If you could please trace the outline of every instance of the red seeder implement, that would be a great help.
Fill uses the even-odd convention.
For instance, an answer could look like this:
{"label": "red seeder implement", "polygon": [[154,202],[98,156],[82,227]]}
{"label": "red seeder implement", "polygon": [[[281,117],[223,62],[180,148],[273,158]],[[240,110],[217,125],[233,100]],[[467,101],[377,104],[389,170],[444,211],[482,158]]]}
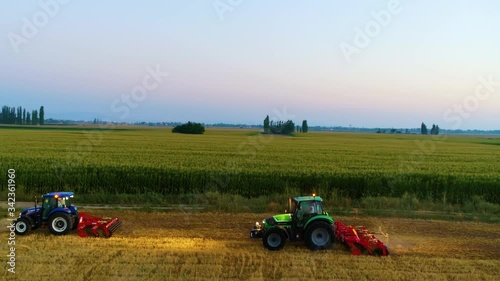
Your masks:
{"label": "red seeder implement", "polygon": [[[336,239],[346,244],[351,250],[353,255],[359,255],[365,251],[369,254],[374,255],[384,256],[389,255],[389,251],[387,247],[383,243],[383,242],[376,238],[374,234],[369,232],[364,226],[345,226],[342,222],[335,222],[336,229],[335,231]],[[388,235],[381,233],[387,238],[388,238]]]}
{"label": "red seeder implement", "polygon": [[103,218],[92,216],[83,212],[79,212],[79,221],[77,229],[78,229],[78,236],[82,237],[86,237],[90,235],[97,237],[104,237],[109,238],[117,229],[121,227],[122,223],[119,218],[110,219],[112,218]]}

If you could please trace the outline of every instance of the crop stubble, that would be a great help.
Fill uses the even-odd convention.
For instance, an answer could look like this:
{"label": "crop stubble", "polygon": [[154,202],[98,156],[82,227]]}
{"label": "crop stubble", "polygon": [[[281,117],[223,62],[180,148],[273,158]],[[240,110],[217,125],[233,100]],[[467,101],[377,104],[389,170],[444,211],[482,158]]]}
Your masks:
{"label": "crop stubble", "polygon": [[363,224],[375,231],[381,226],[384,231],[389,233],[389,239],[384,238],[391,250],[390,257],[353,256],[337,242],[331,250],[312,252],[303,243],[287,243],[282,251],[272,252],[263,247],[260,239],[247,238],[250,225],[270,214],[175,213],[132,211],[108,211],[92,210],[95,215],[120,216],[125,224],[111,239],[79,238],[74,231],[67,236],[56,237],[49,234],[47,230],[42,229],[27,236],[17,238],[17,258],[16,277],[20,280],[40,279],[63,280],[161,280],[309,280],[313,278],[321,280],[497,280],[500,275],[500,226],[492,224],[391,218],[355,217],[335,217],[343,222],[356,225]]}

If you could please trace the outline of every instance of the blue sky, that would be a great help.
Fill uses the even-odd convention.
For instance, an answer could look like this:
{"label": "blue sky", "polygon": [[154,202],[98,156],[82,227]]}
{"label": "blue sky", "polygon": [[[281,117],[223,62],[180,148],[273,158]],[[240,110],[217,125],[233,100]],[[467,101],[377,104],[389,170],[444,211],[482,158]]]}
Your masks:
{"label": "blue sky", "polygon": [[[47,118],[91,119],[96,118],[117,121],[183,121],[243,123],[260,124],[267,113],[275,119],[292,118],[298,124],[305,118],[310,125],[334,125],[368,127],[418,127],[421,122],[440,124],[441,128],[468,129],[500,129],[500,72],[499,1],[326,1],[250,1],[246,0],[150,1],[72,1],[66,0],[12,1],[0,2],[0,104],[36,109],[44,104]],[[150,71],[158,70],[161,74],[156,81]]]}

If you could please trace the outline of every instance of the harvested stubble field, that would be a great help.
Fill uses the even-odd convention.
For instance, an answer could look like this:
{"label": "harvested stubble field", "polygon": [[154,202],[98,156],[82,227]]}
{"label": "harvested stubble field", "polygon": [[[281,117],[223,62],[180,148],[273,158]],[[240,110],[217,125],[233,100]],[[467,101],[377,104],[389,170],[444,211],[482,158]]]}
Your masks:
{"label": "harvested stubble field", "polygon": [[[271,214],[180,213],[112,210],[90,210],[93,215],[119,216],[125,224],[111,239],[79,238],[74,231],[66,236],[58,237],[50,235],[47,229],[38,230],[28,235],[16,237],[16,274],[7,273],[5,265],[2,275],[10,280],[226,280],[473,280],[498,280],[500,276],[500,226],[493,224],[389,218],[359,217],[335,217],[347,224],[363,224],[375,231],[380,225],[389,235],[388,243],[392,253],[389,257],[353,256],[337,242],[331,250],[312,252],[304,244],[287,243],[282,251],[272,252],[264,248],[260,239],[248,239],[248,232],[253,223]],[[6,243],[2,243],[2,252],[6,252]]]}

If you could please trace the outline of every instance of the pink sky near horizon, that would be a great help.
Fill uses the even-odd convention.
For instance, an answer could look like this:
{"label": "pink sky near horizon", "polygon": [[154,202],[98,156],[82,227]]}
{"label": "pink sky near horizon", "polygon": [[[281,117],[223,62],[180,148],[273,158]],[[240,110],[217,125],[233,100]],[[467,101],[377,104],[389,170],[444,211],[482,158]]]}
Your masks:
{"label": "pink sky near horizon", "polygon": [[[143,82],[147,67],[158,66],[170,75],[131,110],[125,121],[187,121],[261,124],[264,115],[286,108],[296,123],[306,118],[311,125],[374,127],[418,127],[422,122],[439,124],[443,129],[456,124],[443,116],[448,110],[466,106],[467,117],[462,116],[461,129],[500,129],[500,86],[485,100],[478,100],[478,104],[463,104],[474,98],[479,76],[500,81],[499,55],[500,39],[494,35],[500,20],[493,10],[500,8],[500,2],[484,0],[473,3],[466,1],[401,1],[402,13],[392,16],[391,22],[348,62],[339,46],[342,42],[354,45],[355,30],[374,20],[372,13],[386,9],[389,1],[378,0],[359,4],[320,0],[314,4],[294,2],[288,5],[272,2],[246,1],[220,19],[212,6],[212,1],[199,1],[187,4],[173,1],[144,3],[139,6],[113,1],[101,3],[98,9],[84,3],[73,2],[61,8],[58,14],[15,54],[6,35],[1,43],[0,63],[2,102],[10,106],[37,107],[45,105],[48,118],[101,119],[120,119],[110,106]],[[40,9],[37,3],[19,3],[10,2],[0,4],[0,34],[20,33],[23,17],[29,18]],[[461,116],[455,111],[451,116]]]}

